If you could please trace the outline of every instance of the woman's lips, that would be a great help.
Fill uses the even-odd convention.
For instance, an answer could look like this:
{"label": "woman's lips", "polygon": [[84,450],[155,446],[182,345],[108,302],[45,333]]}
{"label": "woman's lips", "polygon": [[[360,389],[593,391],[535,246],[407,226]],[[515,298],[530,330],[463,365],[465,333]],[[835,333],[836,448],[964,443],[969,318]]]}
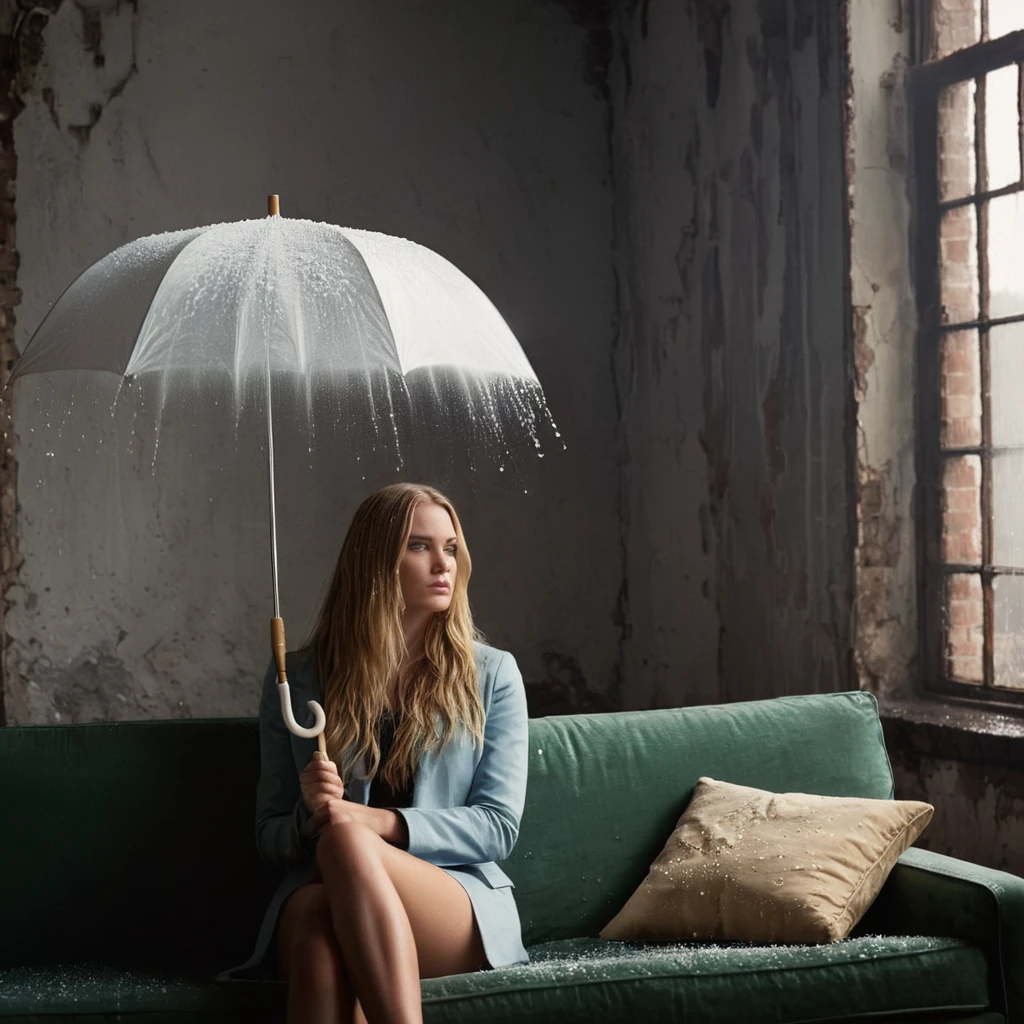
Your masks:
{"label": "woman's lips", "polygon": [[450,589],[450,584],[446,583],[434,583],[429,585],[429,589],[440,593],[442,592],[447,593]]}

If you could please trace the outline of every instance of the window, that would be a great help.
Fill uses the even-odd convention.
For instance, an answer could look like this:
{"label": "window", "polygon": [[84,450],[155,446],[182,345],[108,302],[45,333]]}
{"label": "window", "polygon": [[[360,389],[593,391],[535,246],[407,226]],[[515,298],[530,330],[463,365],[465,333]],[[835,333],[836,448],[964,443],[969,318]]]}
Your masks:
{"label": "window", "polygon": [[920,323],[919,366],[920,477],[923,508],[922,620],[927,684],[946,693],[1024,707],[1024,74],[1024,4],[1017,0],[935,0],[932,16],[931,60],[915,69],[911,79],[917,177],[917,276]]}

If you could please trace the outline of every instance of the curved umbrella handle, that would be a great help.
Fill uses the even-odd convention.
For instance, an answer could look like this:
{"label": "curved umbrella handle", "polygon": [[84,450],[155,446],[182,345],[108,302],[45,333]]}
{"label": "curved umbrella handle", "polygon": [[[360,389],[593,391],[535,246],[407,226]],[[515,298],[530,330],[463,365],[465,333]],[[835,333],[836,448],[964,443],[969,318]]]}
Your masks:
{"label": "curved umbrella handle", "polygon": [[313,712],[315,721],[312,727],[303,727],[298,724],[294,716],[286,670],[286,645],[283,618],[275,617],[271,622],[272,646],[278,673],[278,691],[283,719],[288,729],[292,734],[305,738],[318,738],[318,750],[314,755],[314,759],[327,759],[326,745],[324,731],[326,720],[325,714],[320,704],[315,701],[307,701],[307,705]]}
{"label": "curved umbrella handle", "polygon": [[312,727],[303,727],[298,724],[293,714],[290,695],[290,687],[288,681],[278,682],[278,690],[281,704],[282,716],[288,729],[292,734],[305,738],[313,738],[322,734],[326,721],[325,714],[320,704],[314,700],[307,701],[307,706],[314,712],[315,722]]}

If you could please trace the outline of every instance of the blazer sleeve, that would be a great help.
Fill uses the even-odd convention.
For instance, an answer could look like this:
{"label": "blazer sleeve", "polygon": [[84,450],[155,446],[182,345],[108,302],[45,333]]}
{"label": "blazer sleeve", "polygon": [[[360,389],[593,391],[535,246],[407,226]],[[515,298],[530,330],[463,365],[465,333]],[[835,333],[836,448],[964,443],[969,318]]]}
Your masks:
{"label": "blazer sleeve", "polygon": [[505,651],[495,670],[491,704],[486,718],[482,753],[474,774],[466,806],[438,809],[398,808],[408,827],[408,852],[441,866],[469,865],[507,859],[516,841],[525,801],[528,765],[528,718],[525,691],[520,672],[512,655]]}
{"label": "blazer sleeve", "polygon": [[276,666],[272,657],[263,684],[259,715],[260,755],[260,775],[257,788],[255,832],[259,857],[266,865],[280,867],[305,859],[311,854],[308,836],[310,814],[301,796],[299,782],[291,752],[290,735],[281,715]]}

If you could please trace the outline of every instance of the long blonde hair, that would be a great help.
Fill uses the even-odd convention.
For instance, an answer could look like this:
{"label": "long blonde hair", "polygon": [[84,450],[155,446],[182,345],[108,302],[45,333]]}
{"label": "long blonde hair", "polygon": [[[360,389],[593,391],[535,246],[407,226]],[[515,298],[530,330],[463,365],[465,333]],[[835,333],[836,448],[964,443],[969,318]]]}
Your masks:
{"label": "long blonde hair", "polygon": [[[357,761],[363,759],[369,777],[379,769],[380,753],[375,726],[386,705],[388,682],[397,677],[396,697],[401,718],[384,776],[393,787],[411,784],[420,758],[427,750],[441,750],[463,726],[482,744],[485,715],[479,693],[474,641],[481,638],[472,621],[467,591],[472,565],[460,523],[450,499],[427,485],[401,483],[388,486],[369,496],[358,508],[344,540],[327,594],[304,650],[317,661],[326,718],[325,737],[328,753],[347,782]],[[455,581],[449,609],[430,616],[421,647],[402,668],[407,652],[402,623],[404,605],[398,571],[407,546],[416,507],[422,503],[438,504],[450,514],[457,540]]]}

